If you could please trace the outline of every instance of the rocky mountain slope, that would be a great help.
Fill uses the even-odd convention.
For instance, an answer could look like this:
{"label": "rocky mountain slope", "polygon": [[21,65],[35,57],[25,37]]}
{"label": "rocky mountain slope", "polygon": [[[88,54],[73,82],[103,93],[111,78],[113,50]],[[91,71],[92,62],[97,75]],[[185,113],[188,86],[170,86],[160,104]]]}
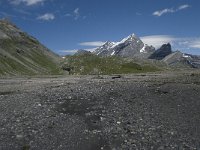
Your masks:
{"label": "rocky mountain slope", "polygon": [[168,55],[164,58],[161,60],[163,61],[169,65],[175,67],[183,67],[196,68],[200,68],[200,56],[191,55],[189,54],[185,54],[179,51],[175,51]]}
{"label": "rocky mountain slope", "polygon": [[37,40],[31,36],[30,36],[22,31],[17,27],[8,21],[4,20],[0,20],[0,75],[22,75],[53,74],[59,74],[60,72],[58,65],[60,62],[60,57],[52,52],[44,46]]}
{"label": "rocky mountain slope", "polygon": [[171,45],[168,43],[169,44],[164,44],[157,50],[148,58],[152,59],[161,60],[167,56],[172,53]]}
{"label": "rocky mountain slope", "polygon": [[127,57],[131,57],[148,58],[155,50],[155,48],[151,46],[147,46],[149,45],[143,43],[135,34],[133,34],[125,38],[119,42],[107,42],[103,45],[102,46],[97,48],[93,53],[99,56],[111,56],[115,55],[116,56]]}
{"label": "rocky mountain slope", "polygon": [[86,50],[81,49],[77,51],[74,55],[78,55],[76,56],[80,55],[84,55],[91,54],[91,52],[90,51],[86,51]]}
{"label": "rocky mountain slope", "polygon": [[149,59],[153,60],[157,60],[165,63],[166,65],[174,67],[189,68],[200,68],[200,56],[198,56],[187,54],[182,53],[178,51],[173,52],[172,48],[170,44],[171,43],[163,44],[159,49],[155,50],[154,46],[149,46],[141,41],[140,37],[139,39],[135,34],[133,34],[118,42],[112,42],[108,41],[103,45],[95,49],[93,53],[99,56],[105,57],[110,56],[116,56],[128,58],[134,58],[142,60],[149,60]]}

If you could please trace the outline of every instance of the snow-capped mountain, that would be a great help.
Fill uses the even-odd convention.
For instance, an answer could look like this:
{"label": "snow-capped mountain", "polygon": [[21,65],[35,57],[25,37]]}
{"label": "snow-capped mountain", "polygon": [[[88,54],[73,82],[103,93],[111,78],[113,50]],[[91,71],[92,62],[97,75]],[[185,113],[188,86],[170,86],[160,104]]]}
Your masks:
{"label": "snow-capped mountain", "polygon": [[150,46],[142,42],[143,41],[134,34],[132,34],[118,42],[113,42],[107,41],[106,43],[101,46],[96,48],[92,53],[101,57],[116,56],[128,58],[133,58],[146,59],[146,60],[150,59],[164,62],[168,65],[170,66],[181,67],[185,67],[200,68],[200,56],[198,56],[182,53],[179,51],[172,52],[172,47],[170,43],[164,44],[158,49],[157,50],[152,46]]}
{"label": "snow-capped mountain", "polygon": [[95,49],[94,54],[98,55],[99,56],[112,56],[114,55],[124,57],[142,57],[148,58],[155,50],[156,49],[152,46],[148,46],[148,45],[143,43],[135,34],[132,34],[118,42],[107,42],[103,45]]}
{"label": "snow-capped mountain", "polygon": [[98,55],[102,55],[103,53],[107,53],[107,51],[108,51],[116,44],[113,42],[107,41],[105,44],[95,49],[94,53]]}

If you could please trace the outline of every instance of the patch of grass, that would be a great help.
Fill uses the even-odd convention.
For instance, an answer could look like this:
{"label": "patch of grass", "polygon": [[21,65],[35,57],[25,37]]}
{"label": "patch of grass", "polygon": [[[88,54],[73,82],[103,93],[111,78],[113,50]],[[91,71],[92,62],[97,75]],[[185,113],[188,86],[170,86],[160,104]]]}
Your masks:
{"label": "patch of grass", "polygon": [[30,145],[24,145],[22,148],[22,150],[29,150],[30,149]]}
{"label": "patch of grass", "polygon": [[6,57],[1,57],[0,55],[0,74],[4,75],[7,74],[13,75],[16,74],[25,74],[30,75],[34,73],[35,72],[33,72],[25,67],[25,66],[12,59],[8,57],[4,58]]}
{"label": "patch of grass", "polygon": [[15,93],[14,91],[3,91],[1,92],[0,90],[0,95],[9,95]]}
{"label": "patch of grass", "polygon": [[101,75],[110,74],[121,74],[136,73],[151,72],[158,71],[160,70],[156,67],[151,65],[141,65],[137,63],[132,61],[128,61],[120,57],[112,56],[114,57],[101,57],[91,54],[84,54],[86,55],[81,55],[67,56],[63,64],[66,68],[70,68],[72,69],[71,74],[91,75],[95,75],[97,74]]}
{"label": "patch of grass", "polygon": [[44,55],[44,54],[36,52],[37,51],[33,51],[30,57],[32,61],[36,63],[39,67],[44,69],[47,74],[60,74],[61,72],[61,71],[57,64],[56,64],[49,58]]}

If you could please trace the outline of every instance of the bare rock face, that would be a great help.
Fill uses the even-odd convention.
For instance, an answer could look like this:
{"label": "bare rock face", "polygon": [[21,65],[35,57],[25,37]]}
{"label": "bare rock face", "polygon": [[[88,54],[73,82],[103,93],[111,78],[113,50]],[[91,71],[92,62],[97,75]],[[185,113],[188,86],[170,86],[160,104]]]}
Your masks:
{"label": "bare rock face", "polygon": [[168,55],[172,53],[171,45],[169,42],[168,44],[164,44],[157,50],[148,58],[152,59],[161,60],[167,56]]}
{"label": "bare rock face", "polygon": [[91,54],[91,52],[90,51],[79,49],[81,50],[79,50],[73,55],[84,55]]}

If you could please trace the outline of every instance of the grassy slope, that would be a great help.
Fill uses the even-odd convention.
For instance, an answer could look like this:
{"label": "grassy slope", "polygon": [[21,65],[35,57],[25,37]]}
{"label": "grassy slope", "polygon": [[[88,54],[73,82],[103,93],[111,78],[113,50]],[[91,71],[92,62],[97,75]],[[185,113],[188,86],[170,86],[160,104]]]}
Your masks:
{"label": "grassy slope", "polygon": [[60,74],[61,72],[58,65],[51,56],[46,55],[46,53],[50,53],[51,52],[46,52],[45,48],[35,41],[30,39],[27,37],[25,38],[28,38],[23,41],[19,41],[16,39],[1,39],[0,43],[0,47],[10,55],[0,53],[0,75],[6,75],[4,74],[11,75],[26,75],[47,74]]}
{"label": "grassy slope", "polygon": [[0,32],[7,36],[0,36],[0,76],[3,75],[45,75],[58,74],[62,73],[61,69],[60,68],[60,64],[61,58],[49,50],[44,46],[37,40],[26,33],[21,31],[20,29],[10,22],[6,20],[0,20]]}
{"label": "grassy slope", "polygon": [[84,75],[91,74],[121,74],[134,73],[138,73],[151,72],[158,71],[160,70],[156,67],[152,65],[139,65],[139,64],[132,61],[126,61],[125,59],[118,57],[100,57],[90,54],[91,55],[86,54],[88,55],[71,56],[67,56],[65,60],[64,66],[67,67],[69,67],[73,69],[71,73],[74,74],[80,74]]}

